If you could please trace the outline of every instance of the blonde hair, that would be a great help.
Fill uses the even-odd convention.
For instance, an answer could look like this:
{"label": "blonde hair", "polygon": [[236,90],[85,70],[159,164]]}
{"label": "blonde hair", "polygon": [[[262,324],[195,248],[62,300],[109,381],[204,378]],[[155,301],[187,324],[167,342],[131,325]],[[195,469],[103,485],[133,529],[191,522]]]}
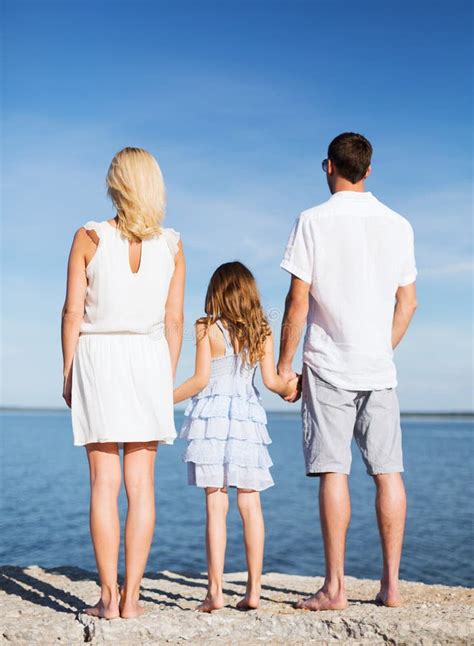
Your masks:
{"label": "blonde hair", "polygon": [[233,345],[237,345],[245,363],[253,365],[263,357],[266,337],[272,333],[263,311],[256,282],[253,275],[247,267],[238,261],[223,264],[216,269],[210,280],[205,301],[205,309],[206,315],[196,322],[205,325],[203,333],[207,333],[209,327],[219,319],[225,322]]}
{"label": "blonde hair", "polygon": [[126,147],[117,153],[112,160],[107,174],[106,183],[108,188],[107,192],[117,212],[118,220],[117,227],[125,238],[134,241],[138,241],[151,238],[160,234],[165,213],[166,197],[164,182],[161,170],[156,159],[148,152],[142,148]]}

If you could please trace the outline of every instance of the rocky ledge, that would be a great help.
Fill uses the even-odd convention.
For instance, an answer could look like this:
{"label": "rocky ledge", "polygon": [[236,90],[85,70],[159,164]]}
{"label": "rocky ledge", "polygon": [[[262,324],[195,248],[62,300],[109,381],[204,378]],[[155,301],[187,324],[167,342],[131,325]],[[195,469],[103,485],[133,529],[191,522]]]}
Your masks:
{"label": "rocky ledge", "polygon": [[97,602],[98,590],[95,574],[75,568],[63,567],[47,570],[34,566],[28,568],[4,567],[0,569],[1,578],[0,593],[2,642],[21,645],[62,643],[72,645],[88,642],[94,644],[140,645],[177,644],[209,645],[306,644],[421,644],[474,644],[472,591],[466,588],[403,582],[401,588],[406,603],[395,610],[379,606],[373,601],[378,588],[376,581],[346,578],[350,607],[344,611],[308,612],[293,609],[293,603],[299,598],[313,592],[321,583],[322,579],[273,573],[264,574],[262,604],[258,611],[243,612],[236,609],[235,604],[244,593],[245,575],[238,573],[225,575],[225,590],[228,606],[209,616],[192,611],[205,594],[206,580],[204,575],[177,574],[170,572],[148,573],[143,583],[142,599],[146,612],[141,619],[108,621],[91,618],[83,613],[84,606]]}

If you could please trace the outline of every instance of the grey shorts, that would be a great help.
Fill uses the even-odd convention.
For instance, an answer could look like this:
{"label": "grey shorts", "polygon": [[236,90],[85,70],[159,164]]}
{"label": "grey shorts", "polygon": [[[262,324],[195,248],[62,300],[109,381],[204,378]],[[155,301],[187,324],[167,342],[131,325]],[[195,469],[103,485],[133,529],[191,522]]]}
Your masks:
{"label": "grey shorts", "polygon": [[353,436],[360,450],[369,475],[399,472],[403,472],[403,464],[399,405],[395,389],[389,389],[369,391],[356,391],[344,390],[331,385],[319,377],[308,365],[304,363],[302,377],[302,402],[303,444],[306,472],[307,476],[317,476],[323,473],[332,472],[349,474],[351,465],[351,443]]}

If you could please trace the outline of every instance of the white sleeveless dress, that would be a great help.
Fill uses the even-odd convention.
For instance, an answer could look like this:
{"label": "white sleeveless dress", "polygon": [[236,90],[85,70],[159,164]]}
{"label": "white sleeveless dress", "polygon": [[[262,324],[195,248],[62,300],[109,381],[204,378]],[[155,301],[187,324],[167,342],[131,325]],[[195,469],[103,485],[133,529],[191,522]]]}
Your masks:
{"label": "white sleeveless dress", "polygon": [[169,228],[162,229],[162,234],[152,239],[142,241],[140,266],[137,273],[132,272],[129,262],[129,243],[112,224],[106,221],[99,222],[89,221],[83,227],[95,230],[100,240],[95,254],[86,269],[87,285],[84,316],[73,362],[71,407],[74,444],[80,446],[97,442],[136,442],[155,441],[172,445],[176,435],[173,410],[173,380],[168,344],[164,332],[164,315],[170,281],[174,272],[179,233]]}

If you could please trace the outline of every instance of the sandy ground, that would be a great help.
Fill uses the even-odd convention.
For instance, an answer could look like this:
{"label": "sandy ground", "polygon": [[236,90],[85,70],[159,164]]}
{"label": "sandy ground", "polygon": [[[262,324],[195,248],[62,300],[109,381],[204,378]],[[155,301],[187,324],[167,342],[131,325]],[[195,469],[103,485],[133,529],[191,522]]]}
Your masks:
{"label": "sandy ground", "polygon": [[258,611],[243,612],[236,609],[235,604],[244,593],[245,575],[239,572],[225,576],[226,608],[210,615],[204,615],[193,611],[197,603],[204,598],[206,587],[206,575],[188,575],[169,572],[148,573],[143,584],[142,599],[146,612],[141,619],[108,621],[91,618],[82,612],[86,605],[92,605],[99,599],[95,574],[78,569],[65,567],[47,570],[32,566],[28,568],[8,567],[0,568],[1,643],[23,644],[83,644],[151,645],[160,644],[226,645],[236,646],[266,644],[424,644],[474,644],[472,589],[405,582],[400,587],[406,603],[399,609],[389,609],[375,605],[374,598],[379,586],[376,581],[347,578],[347,587],[350,604],[347,610],[315,613],[293,609],[293,604],[297,599],[315,591],[323,580],[319,578],[267,573],[263,580],[262,606]]}

